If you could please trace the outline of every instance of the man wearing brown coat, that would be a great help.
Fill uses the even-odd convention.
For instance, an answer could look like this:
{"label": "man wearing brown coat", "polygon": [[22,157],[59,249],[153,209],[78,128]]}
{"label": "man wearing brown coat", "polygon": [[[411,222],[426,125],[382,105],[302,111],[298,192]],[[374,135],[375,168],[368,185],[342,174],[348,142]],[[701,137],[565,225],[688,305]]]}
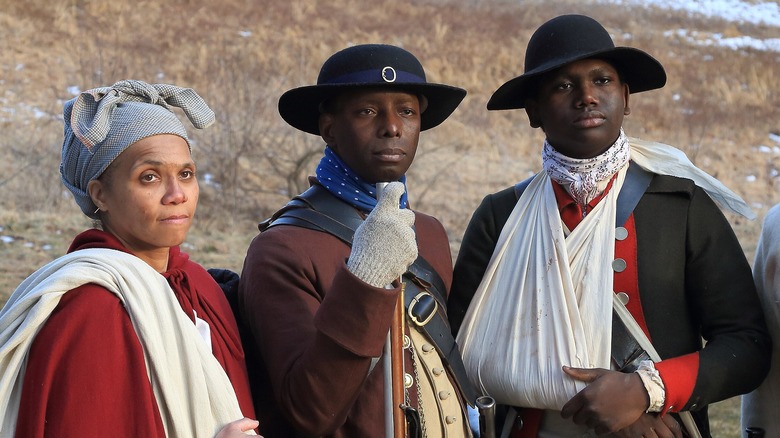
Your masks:
{"label": "man wearing brown coat", "polygon": [[[463,394],[457,376],[463,367],[447,323],[445,307],[451,281],[452,263],[446,231],[435,218],[409,209],[404,177],[415,155],[420,131],[436,127],[452,113],[466,94],[464,89],[427,82],[420,62],[408,51],[389,45],[363,45],[346,48],[330,57],[321,68],[317,84],[293,89],[281,96],[278,111],[291,126],[322,138],[327,145],[310,188],[281,210],[251,243],[244,263],[239,290],[241,317],[253,336],[247,347],[261,432],[268,436],[385,437],[385,368],[381,358],[400,289],[397,279],[406,272],[419,256],[427,261],[428,280],[405,281],[405,294],[430,304],[426,313],[416,314],[423,306],[409,303],[404,350],[404,402],[410,430],[418,429],[422,437],[470,437],[465,405],[474,398]],[[321,223],[321,215],[328,216],[345,235]],[[377,196],[376,183],[391,182],[381,194]],[[289,212],[315,216],[304,220],[289,216]],[[440,342],[445,333],[449,342]]]}

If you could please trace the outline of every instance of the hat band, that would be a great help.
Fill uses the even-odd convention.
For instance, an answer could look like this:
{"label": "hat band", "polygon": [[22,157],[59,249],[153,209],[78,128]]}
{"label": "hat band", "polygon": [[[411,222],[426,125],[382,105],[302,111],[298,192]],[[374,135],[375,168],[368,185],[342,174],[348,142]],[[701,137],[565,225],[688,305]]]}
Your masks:
{"label": "hat band", "polygon": [[343,84],[366,83],[392,83],[396,82],[403,83],[427,83],[424,78],[409,72],[395,70],[393,67],[388,66],[381,69],[376,69],[354,72],[331,79],[320,84]]}

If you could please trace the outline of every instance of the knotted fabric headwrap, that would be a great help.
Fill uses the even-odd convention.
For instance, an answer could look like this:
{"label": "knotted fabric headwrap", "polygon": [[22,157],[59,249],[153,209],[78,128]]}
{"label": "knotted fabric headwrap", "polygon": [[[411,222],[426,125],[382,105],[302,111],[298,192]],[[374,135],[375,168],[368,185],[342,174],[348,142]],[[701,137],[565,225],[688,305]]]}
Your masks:
{"label": "knotted fabric headwrap", "polygon": [[173,111],[172,106],[181,108],[195,127],[201,129],[208,127],[215,121],[214,113],[197,93],[191,89],[165,84],[150,84],[136,80],[123,80],[109,87],[100,87],[83,92],[77,97],[64,104],[64,138],[60,168],[62,182],[72,193],[83,213],[96,220],[96,207],[87,192],[88,183],[99,177],[120,154],[132,144],[144,138],[161,134],[179,135],[190,145],[185,128]]}

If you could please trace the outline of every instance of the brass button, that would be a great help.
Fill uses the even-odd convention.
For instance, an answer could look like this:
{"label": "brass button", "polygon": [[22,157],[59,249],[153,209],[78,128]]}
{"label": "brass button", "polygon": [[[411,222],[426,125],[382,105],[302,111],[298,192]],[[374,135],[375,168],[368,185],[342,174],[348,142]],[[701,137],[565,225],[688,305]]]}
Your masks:
{"label": "brass button", "polygon": [[411,341],[408,335],[404,335],[403,340],[403,348],[405,349],[410,347],[411,343]]}
{"label": "brass button", "polygon": [[439,367],[436,367],[432,369],[432,371],[435,376],[439,376],[444,373],[444,369]]}
{"label": "brass button", "polygon": [[624,271],[626,269],[627,265],[626,261],[621,258],[617,258],[613,260],[612,264],[612,268],[614,271],[619,273]]}
{"label": "brass button", "polygon": [[412,376],[408,373],[405,373],[404,376],[404,387],[408,389],[409,388],[413,385],[414,381]]}
{"label": "brass button", "polygon": [[626,228],[622,227],[617,227],[615,231],[615,239],[620,241],[625,240],[628,236],[628,231]]}
{"label": "brass button", "polygon": [[621,292],[617,293],[618,300],[624,305],[626,305],[629,301],[629,295],[625,292]]}
{"label": "brass button", "polygon": [[443,390],[438,393],[440,400],[446,400],[451,395],[449,391],[447,391]]}
{"label": "brass button", "polygon": [[446,416],[445,418],[445,422],[449,425],[454,424],[457,420],[457,418],[453,416]]}
{"label": "brass button", "polygon": [[424,344],[422,347],[422,351],[425,353],[429,353],[434,350],[434,347],[432,345],[428,344]]}

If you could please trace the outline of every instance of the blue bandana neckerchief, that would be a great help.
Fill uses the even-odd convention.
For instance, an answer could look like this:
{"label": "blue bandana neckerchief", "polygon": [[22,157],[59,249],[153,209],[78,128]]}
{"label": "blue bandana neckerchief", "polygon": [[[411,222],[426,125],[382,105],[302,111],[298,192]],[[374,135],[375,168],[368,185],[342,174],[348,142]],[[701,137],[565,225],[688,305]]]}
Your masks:
{"label": "blue bandana neckerchief", "polygon": [[[344,163],[331,148],[326,146],[323,157],[316,170],[317,180],[332,194],[341,200],[364,212],[371,212],[377,204],[375,185],[366,182]],[[408,208],[408,196],[405,190],[400,200],[400,208]],[[405,185],[406,179],[405,175],[398,180]]]}

